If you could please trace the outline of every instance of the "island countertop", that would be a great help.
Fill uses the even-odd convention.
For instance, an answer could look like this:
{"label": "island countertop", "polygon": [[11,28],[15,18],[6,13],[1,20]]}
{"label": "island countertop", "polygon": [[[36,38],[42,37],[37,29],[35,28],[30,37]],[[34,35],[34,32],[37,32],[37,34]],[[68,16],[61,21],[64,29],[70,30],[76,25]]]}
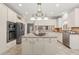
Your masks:
{"label": "island countertop", "polygon": [[52,32],[54,33],[51,32],[47,33],[43,36],[37,36],[32,33],[30,33],[26,36],[23,37],[30,38],[50,38],[48,37],[53,38],[57,38],[58,34],[54,32]]}

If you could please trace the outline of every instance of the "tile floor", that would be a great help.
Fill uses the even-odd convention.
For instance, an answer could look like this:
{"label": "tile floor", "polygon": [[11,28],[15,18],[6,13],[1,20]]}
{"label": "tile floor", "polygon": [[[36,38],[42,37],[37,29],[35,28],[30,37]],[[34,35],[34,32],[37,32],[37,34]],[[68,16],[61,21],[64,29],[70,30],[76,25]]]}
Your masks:
{"label": "tile floor", "polygon": [[70,49],[61,44],[62,43],[57,42],[57,40],[55,39],[50,39],[52,40],[46,39],[27,39],[23,41],[22,44],[17,45],[13,47],[4,53],[2,54],[5,55],[78,55],[79,53],[79,48],[78,50]]}

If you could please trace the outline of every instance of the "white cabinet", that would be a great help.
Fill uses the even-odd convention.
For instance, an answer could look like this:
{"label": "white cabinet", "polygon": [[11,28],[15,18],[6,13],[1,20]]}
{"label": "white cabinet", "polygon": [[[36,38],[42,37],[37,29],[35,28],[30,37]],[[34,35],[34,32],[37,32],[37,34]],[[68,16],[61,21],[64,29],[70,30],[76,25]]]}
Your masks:
{"label": "white cabinet", "polygon": [[0,4],[0,18],[1,20],[0,21],[7,20],[7,8],[4,4]]}
{"label": "white cabinet", "polygon": [[68,22],[68,26],[70,27],[74,27],[75,25],[75,14],[74,9],[73,11],[69,13],[68,18],[66,19]]}
{"label": "white cabinet", "polygon": [[17,21],[16,14],[14,11],[9,8],[8,9],[8,20],[11,21],[16,22]]}
{"label": "white cabinet", "polygon": [[2,5],[2,18],[3,20],[7,20],[7,15],[8,11],[6,6],[3,4]]}
{"label": "white cabinet", "polygon": [[[56,51],[57,47],[56,43],[57,45],[57,41],[56,38],[43,38],[39,37],[41,38],[27,38],[27,41],[25,41],[26,45],[25,47],[24,45],[24,52],[22,53],[27,54],[31,54],[35,55],[38,54],[36,55],[43,54],[54,54],[58,51]],[[23,46],[22,45],[22,47],[23,47]]]}
{"label": "white cabinet", "polygon": [[4,51],[5,49],[6,51],[6,27],[7,15],[7,8],[4,4],[0,4],[0,53]]}
{"label": "white cabinet", "polygon": [[[7,7],[5,5],[1,4],[0,3],[0,43],[2,43],[1,41],[3,41],[4,42],[6,38],[6,26],[7,14]],[[1,45],[2,44],[0,44],[0,45]]]}
{"label": "white cabinet", "polygon": [[44,41],[44,47],[43,47],[45,55],[46,54],[53,54],[57,53],[57,49],[56,51],[57,47],[57,44],[56,46],[57,42],[57,39],[55,38],[45,38]]}
{"label": "white cabinet", "polygon": [[73,49],[79,49],[79,34],[71,34],[70,37],[70,48]]}
{"label": "white cabinet", "polygon": [[33,49],[32,47],[33,51],[32,49],[33,54],[43,54],[44,52],[44,39],[42,38],[34,38],[33,41],[32,46],[33,44]]}
{"label": "white cabinet", "polygon": [[68,20],[68,26],[71,27],[79,27],[79,8],[76,8],[72,10],[69,14],[66,20],[67,22]]}
{"label": "white cabinet", "polygon": [[56,40],[57,39],[61,44],[63,42],[62,35],[63,34],[58,32],[54,34],[58,35],[57,36]]}
{"label": "white cabinet", "polygon": [[79,27],[79,8],[76,8],[75,11],[75,26],[78,27]]}
{"label": "white cabinet", "polygon": [[18,14],[16,13],[5,5],[6,4],[0,4],[0,55],[3,51],[4,52],[16,44],[16,41],[13,41],[9,43],[6,42],[7,38],[7,34],[6,36],[7,30],[7,21],[16,22],[20,21],[18,20],[20,19],[17,19],[16,15]]}

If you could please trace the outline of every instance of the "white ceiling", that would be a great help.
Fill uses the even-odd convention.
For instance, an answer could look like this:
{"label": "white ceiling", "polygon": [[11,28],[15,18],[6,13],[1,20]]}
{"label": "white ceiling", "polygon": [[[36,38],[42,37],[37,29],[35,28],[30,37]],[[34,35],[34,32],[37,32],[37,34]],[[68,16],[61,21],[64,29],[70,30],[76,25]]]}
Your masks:
{"label": "white ceiling", "polygon": [[[61,15],[62,12],[68,12],[72,10],[73,8],[78,7],[79,4],[77,3],[58,3],[60,4],[59,7],[56,7],[56,3],[42,3],[42,10],[46,15],[50,17],[50,16],[53,17],[51,16],[56,16]],[[37,9],[37,4],[35,3],[22,3],[22,6],[20,7],[17,5],[20,3],[6,3],[7,6],[12,9],[18,13],[27,17],[31,17],[32,15],[32,14],[36,13]]]}

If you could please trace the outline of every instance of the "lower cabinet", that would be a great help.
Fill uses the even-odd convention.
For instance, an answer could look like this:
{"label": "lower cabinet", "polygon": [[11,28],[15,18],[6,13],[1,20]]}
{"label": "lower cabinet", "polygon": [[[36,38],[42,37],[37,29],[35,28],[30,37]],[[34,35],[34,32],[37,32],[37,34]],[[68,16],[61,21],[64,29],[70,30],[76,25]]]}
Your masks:
{"label": "lower cabinet", "polygon": [[79,49],[79,34],[71,34],[70,37],[70,45],[71,49]]}
{"label": "lower cabinet", "polygon": [[63,34],[63,44],[68,47],[72,49],[79,49],[79,34],[73,33],[73,34],[66,31],[64,31]]}

